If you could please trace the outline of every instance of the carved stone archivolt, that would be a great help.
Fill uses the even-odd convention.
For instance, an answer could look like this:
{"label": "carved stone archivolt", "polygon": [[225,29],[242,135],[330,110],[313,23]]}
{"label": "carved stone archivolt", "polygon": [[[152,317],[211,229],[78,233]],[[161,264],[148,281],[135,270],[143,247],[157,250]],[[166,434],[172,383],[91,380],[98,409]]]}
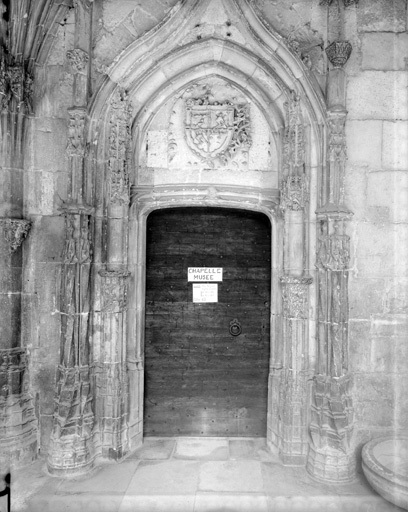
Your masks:
{"label": "carved stone archivolt", "polygon": [[6,241],[9,245],[10,252],[12,253],[16,251],[21,245],[23,241],[29,233],[31,226],[31,221],[23,219],[6,218],[2,218],[0,221],[0,225],[3,227],[4,237]]}
{"label": "carved stone archivolt", "polygon": [[115,94],[111,102],[111,114],[109,124],[110,128],[109,137],[108,157],[109,187],[109,198],[111,204],[129,204],[128,154],[130,138],[130,122],[132,111],[132,106],[125,91],[119,89]]}
{"label": "carved stone archivolt", "polygon": [[88,53],[78,48],[67,51],[66,55],[69,63],[73,70],[73,71],[77,73],[83,71],[86,67],[89,60],[89,56]]}
{"label": "carved stone archivolt", "polygon": [[238,105],[231,102],[211,102],[208,96],[197,98],[191,98],[186,101],[185,135],[188,146],[197,157],[211,165],[212,160],[217,159],[225,165],[232,159],[236,152],[240,151],[246,156],[252,144],[250,126],[249,105]]}
{"label": "carved stone archivolt", "polygon": [[287,318],[307,318],[307,310],[309,287],[313,280],[312,277],[305,277],[283,276],[281,278],[283,305],[283,315]]}

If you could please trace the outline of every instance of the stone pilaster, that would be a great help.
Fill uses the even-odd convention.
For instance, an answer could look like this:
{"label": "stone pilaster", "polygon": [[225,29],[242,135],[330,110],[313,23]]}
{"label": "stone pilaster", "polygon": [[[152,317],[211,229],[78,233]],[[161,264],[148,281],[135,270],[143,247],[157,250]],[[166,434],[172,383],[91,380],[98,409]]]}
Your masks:
{"label": "stone pilaster", "polygon": [[126,338],[127,308],[127,282],[130,272],[115,270],[101,270],[99,273],[101,277],[101,309],[99,318],[103,327],[101,340],[104,350],[104,361],[96,364],[95,378],[96,386],[96,398],[102,450],[102,455],[115,460],[122,458],[127,449],[128,380],[127,375],[125,342]]}
{"label": "stone pilaster", "polygon": [[105,233],[106,259],[103,269],[99,271],[100,293],[100,310],[95,313],[96,322],[101,324],[100,361],[96,363],[96,374],[98,422],[103,456],[116,460],[122,458],[129,449],[128,416],[128,377],[126,340],[127,312],[126,302],[127,290],[127,283],[130,273],[126,270],[127,262],[128,213],[130,197],[128,170],[131,107],[125,91],[118,89],[111,99],[107,153],[106,182],[106,229]]}
{"label": "stone pilaster", "polygon": [[352,214],[344,204],[344,178],[347,155],[346,150],[345,125],[347,112],[345,102],[345,73],[343,68],[351,52],[351,45],[346,41],[335,41],[325,50],[333,67],[329,73],[327,100],[328,107],[327,114],[328,139],[326,173],[323,182],[321,201],[322,206],[317,209],[318,233],[316,262],[318,291],[317,326],[317,366],[313,384],[310,432],[310,446],[307,463],[307,470],[311,475],[320,480],[343,483],[353,480],[355,475],[356,457],[353,447],[354,416],[352,394],[353,377],[348,370],[348,282],[350,267],[350,239],[347,233],[348,222]]}
{"label": "stone pilaster", "polygon": [[95,454],[92,435],[94,419],[92,407],[92,396],[89,357],[91,270],[92,255],[91,234],[91,208],[72,204],[65,207],[65,243],[61,281],[60,311],[61,317],[61,341],[60,364],[57,371],[57,386],[55,402],[54,423],[48,454],[48,468],[51,473],[63,476],[83,473],[89,470],[93,465]]}
{"label": "stone pilaster", "polygon": [[308,446],[307,439],[307,369],[304,356],[307,352],[307,327],[309,286],[313,279],[306,275],[304,269],[305,258],[304,251],[306,234],[304,229],[305,219],[305,208],[308,202],[308,182],[305,170],[305,130],[299,97],[293,95],[286,105],[286,124],[284,138],[284,156],[283,177],[281,187],[280,207],[284,217],[284,274],[281,278],[282,296],[282,338],[283,342],[282,367],[272,369],[272,392],[280,405],[281,410],[272,411],[272,422],[273,442],[279,447],[281,458],[285,464],[301,465],[305,463]]}
{"label": "stone pilaster", "polygon": [[67,57],[74,75],[73,106],[68,109],[68,138],[66,152],[69,160],[70,182],[69,200],[62,206],[61,211],[65,218],[65,243],[62,263],[60,297],[61,332],[60,345],[60,363],[57,370],[57,386],[55,400],[54,421],[48,453],[48,468],[51,473],[63,476],[81,474],[88,471],[92,468],[96,454],[94,442],[94,425],[91,348],[91,289],[93,261],[93,207],[85,203],[88,193],[85,174],[85,159],[87,155],[86,133],[87,117],[87,105],[89,93],[89,57],[90,45],[89,32],[91,24],[92,14],[90,7],[79,2],[75,4],[75,49],[67,51]]}

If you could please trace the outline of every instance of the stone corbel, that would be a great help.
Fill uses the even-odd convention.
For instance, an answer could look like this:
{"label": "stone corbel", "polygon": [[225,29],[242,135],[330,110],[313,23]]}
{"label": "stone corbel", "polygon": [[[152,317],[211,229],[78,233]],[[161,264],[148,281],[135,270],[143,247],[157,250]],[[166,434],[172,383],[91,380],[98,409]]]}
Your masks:
{"label": "stone corbel", "polygon": [[325,49],[328,59],[335,69],[340,69],[344,67],[348,60],[351,54],[352,50],[352,45],[347,41],[334,41]]}
{"label": "stone corbel", "polygon": [[21,245],[24,240],[28,234],[31,226],[31,221],[23,219],[4,218],[0,220],[0,225],[2,225],[6,242],[9,244],[10,252],[12,253],[16,251]]}

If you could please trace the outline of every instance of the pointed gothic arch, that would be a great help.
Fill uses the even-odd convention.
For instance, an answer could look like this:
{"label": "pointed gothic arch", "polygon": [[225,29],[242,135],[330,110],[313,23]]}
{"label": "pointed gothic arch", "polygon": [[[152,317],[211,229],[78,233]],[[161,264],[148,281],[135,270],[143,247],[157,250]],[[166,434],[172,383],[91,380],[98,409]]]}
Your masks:
{"label": "pointed gothic arch", "polygon": [[[222,0],[227,12],[235,18],[251,49],[217,35],[190,41],[189,29],[202,15],[210,0],[181,2],[160,26],[133,44],[117,58],[95,93],[88,109],[90,119],[87,135],[89,151],[84,163],[86,171],[86,195],[89,203],[95,205],[93,226],[94,236],[93,323],[104,326],[92,334],[91,356],[97,388],[104,391],[95,397],[95,426],[92,441],[102,456],[118,459],[139,446],[143,438],[143,386],[144,258],[145,222],[148,213],[154,209],[175,206],[209,205],[252,209],[266,213],[273,224],[272,233],[278,252],[273,263],[273,279],[277,291],[272,309],[274,337],[281,342],[273,348],[269,381],[268,418],[268,442],[277,445],[284,463],[305,465],[307,455],[310,390],[309,381],[314,372],[314,357],[315,290],[313,282],[315,257],[316,222],[314,213],[318,207],[325,157],[326,129],[326,111],[324,99],[312,76],[279,36],[263,25],[247,0]],[[279,185],[274,189],[238,186],[228,182],[220,185],[167,183],[160,186],[138,186],[135,179],[142,140],[155,113],[171,98],[195,81],[214,76],[220,77],[246,95],[264,115],[275,143],[279,162]]]}

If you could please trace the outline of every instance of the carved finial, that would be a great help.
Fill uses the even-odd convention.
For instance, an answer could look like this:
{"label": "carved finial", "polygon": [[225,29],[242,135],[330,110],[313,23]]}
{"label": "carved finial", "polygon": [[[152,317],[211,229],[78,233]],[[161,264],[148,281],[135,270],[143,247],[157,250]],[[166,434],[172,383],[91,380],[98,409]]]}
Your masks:
{"label": "carved finial", "polygon": [[10,252],[15,252],[21,245],[24,239],[27,235],[29,231],[32,223],[28,220],[22,219],[15,219],[5,218],[0,221],[3,226],[5,239],[10,245]]}
{"label": "carved finial", "polygon": [[342,68],[347,62],[349,58],[352,51],[352,45],[347,41],[335,41],[329,45],[325,50],[328,58],[334,68]]}
{"label": "carved finial", "polygon": [[66,55],[69,62],[73,70],[77,73],[84,70],[89,60],[89,56],[88,53],[78,48],[67,51]]}

